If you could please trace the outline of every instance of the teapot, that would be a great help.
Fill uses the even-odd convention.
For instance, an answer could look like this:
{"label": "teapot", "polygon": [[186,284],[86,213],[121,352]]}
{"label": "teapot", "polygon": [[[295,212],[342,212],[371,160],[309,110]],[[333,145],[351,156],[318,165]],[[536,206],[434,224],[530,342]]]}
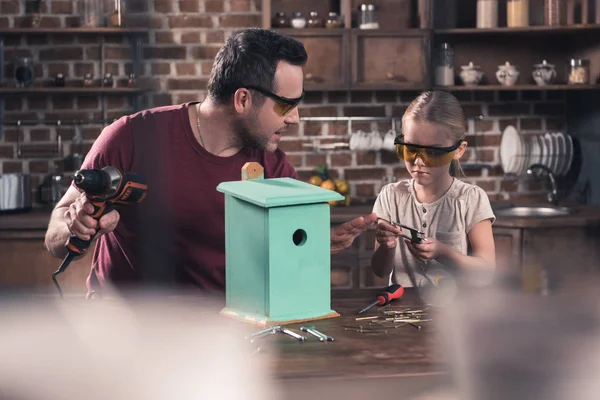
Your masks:
{"label": "teapot", "polygon": [[498,66],[498,70],[496,72],[496,76],[499,83],[506,86],[510,86],[515,85],[518,80],[520,74],[516,67],[512,65],[508,62],[503,65]]}
{"label": "teapot", "polygon": [[484,74],[479,66],[474,65],[471,61],[469,64],[461,67],[462,71],[460,73],[460,77],[462,81],[465,86],[469,86],[478,85],[482,78]]}
{"label": "teapot", "polygon": [[556,72],[554,64],[548,64],[545,59],[541,64],[535,64],[534,69],[532,73],[533,78],[537,85],[541,86],[549,84],[553,82],[556,77]]}

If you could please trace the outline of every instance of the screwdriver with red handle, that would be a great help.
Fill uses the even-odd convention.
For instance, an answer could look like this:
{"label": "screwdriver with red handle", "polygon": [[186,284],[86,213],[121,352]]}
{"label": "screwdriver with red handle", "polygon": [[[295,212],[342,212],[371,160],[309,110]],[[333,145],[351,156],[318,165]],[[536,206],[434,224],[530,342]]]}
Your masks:
{"label": "screwdriver with red handle", "polygon": [[401,285],[397,284],[392,284],[384,289],[384,292],[378,294],[376,300],[372,303],[358,312],[359,315],[367,311],[373,307],[378,304],[382,306],[388,304],[392,300],[400,298],[404,294],[404,289]]}

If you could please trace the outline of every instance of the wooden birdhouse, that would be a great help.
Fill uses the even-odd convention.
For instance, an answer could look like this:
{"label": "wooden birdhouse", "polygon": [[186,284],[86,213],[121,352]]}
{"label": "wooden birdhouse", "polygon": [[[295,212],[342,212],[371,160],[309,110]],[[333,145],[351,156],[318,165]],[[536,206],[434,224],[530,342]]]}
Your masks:
{"label": "wooden birdhouse", "polygon": [[228,316],[259,325],[274,325],[328,318],[340,315],[331,309],[330,292],[330,208],[328,201],[344,199],[339,193],[291,178],[280,178],[264,179],[263,168],[257,163],[248,163],[242,168],[242,181],[224,182],[218,185],[217,190],[225,194],[226,276],[226,306],[221,313]]}

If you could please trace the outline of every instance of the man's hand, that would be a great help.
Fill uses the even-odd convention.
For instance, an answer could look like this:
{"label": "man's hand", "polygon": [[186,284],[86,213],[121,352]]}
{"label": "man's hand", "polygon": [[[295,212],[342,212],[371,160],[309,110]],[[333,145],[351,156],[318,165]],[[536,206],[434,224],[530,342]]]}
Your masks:
{"label": "man's hand", "polygon": [[71,233],[83,240],[88,240],[95,235],[97,228],[100,234],[108,233],[115,229],[119,221],[120,216],[116,210],[111,210],[97,221],[91,217],[94,208],[83,192],[66,210],[64,216],[68,228]]}
{"label": "man's hand", "polygon": [[331,254],[337,253],[351,246],[354,240],[366,229],[377,221],[377,215],[373,213],[365,217],[359,217],[343,224],[331,230]]}

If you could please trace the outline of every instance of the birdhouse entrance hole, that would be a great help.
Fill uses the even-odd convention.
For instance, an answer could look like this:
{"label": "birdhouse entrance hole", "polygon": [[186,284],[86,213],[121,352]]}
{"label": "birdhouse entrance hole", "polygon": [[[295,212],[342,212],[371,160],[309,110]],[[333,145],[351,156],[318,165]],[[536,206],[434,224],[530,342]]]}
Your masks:
{"label": "birdhouse entrance hole", "polygon": [[307,240],[307,236],[306,232],[302,229],[298,229],[294,232],[293,237],[293,241],[296,246],[300,246],[304,244]]}

